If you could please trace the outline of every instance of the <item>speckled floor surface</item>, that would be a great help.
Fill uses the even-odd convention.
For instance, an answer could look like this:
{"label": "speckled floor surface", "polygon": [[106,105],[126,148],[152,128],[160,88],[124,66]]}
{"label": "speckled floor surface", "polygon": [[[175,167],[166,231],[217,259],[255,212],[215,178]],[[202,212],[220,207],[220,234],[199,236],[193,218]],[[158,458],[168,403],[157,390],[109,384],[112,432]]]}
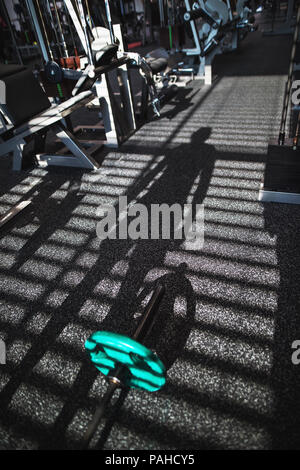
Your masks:
{"label": "speckled floor surface", "polygon": [[[84,352],[84,341],[94,330],[103,329],[129,334],[133,332],[144,304],[157,282],[164,282],[167,291],[161,307],[161,316],[147,343],[158,353],[168,367],[167,385],[158,393],[132,391],[126,396],[118,395],[92,443],[92,447],[106,449],[261,449],[300,448],[300,368],[291,363],[292,342],[300,338],[299,285],[300,269],[300,207],[258,203],[257,197],[264,170],[269,136],[277,135],[290,43],[289,37],[262,37],[259,31],[246,38],[240,53],[218,57],[215,68],[219,77],[210,89],[196,81],[164,109],[162,118],[147,123],[117,151],[108,151],[98,173],[36,169],[18,174],[9,171],[7,158],[0,161],[0,214],[23,198],[33,197],[33,207],[0,233],[0,337],[7,343],[7,364],[0,366],[0,447],[7,449],[37,449],[80,448],[82,435],[106,386],[102,376],[89,363]],[[116,203],[119,195],[127,195],[130,202],[155,203],[205,203],[205,239],[200,251],[187,251],[179,240],[100,240],[96,237],[97,207],[104,203]]]}

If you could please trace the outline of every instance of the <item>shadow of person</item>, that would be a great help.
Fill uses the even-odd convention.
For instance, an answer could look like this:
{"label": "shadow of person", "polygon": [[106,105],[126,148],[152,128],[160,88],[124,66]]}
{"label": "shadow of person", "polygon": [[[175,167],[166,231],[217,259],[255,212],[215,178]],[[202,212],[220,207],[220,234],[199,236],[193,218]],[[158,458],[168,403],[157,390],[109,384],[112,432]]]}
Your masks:
{"label": "shadow of person", "polygon": [[300,449],[300,365],[293,364],[292,357],[294,351],[292,347],[294,340],[300,340],[300,227],[300,208],[294,205],[265,203],[264,208],[265,226],[271,235],[277,237],[276,247],[277,261],[280,274],[280,282],[278,290],[278,302],[274,320],[274,340],[273,365],[271,375],[271,383],[274,393],[274,407],[271,431],[273,449]]}
{"label": "shadow of person", "polygon": [[[106,283],[107,276],[113,275],[114,279],[119,279],[117,291],[111,292],[113,302],[104,320],[97,320],[96,311],[92,329],[113,331],[130,337],[137,325],[133,315],[139,310],[139,293],[150,284],[164,276],[169,274],[167,281],[170,287],[170,298],[166,300],[170,309],[175,301],[175,290],[182,291],[181,281],[192,300],[192,289],[182,277],[180,265],[185,262],[187,252],[182,247],[183,240],[172,239],[172,229],[170,235],[164,239],[130,239],[103,240],[98,257],[99,263],[94,263],[91,268],[55,311],[44,329],[17,367],[11,379],[1,392],[2,408],[7,408],[13,395],[24,378],[30,374],[35,364],[40,360],[69,322],[79,320],[79,314],[89,296],[97,295],[100,301],[104,295],[96,292],[96,287],[101,281]],[[193,205],[202,203],[207,193],[217,153],[212,145],[206,144],[211,132],[210,128],[201,128],[192,134],[191,143],[184,143],[165,150],[163,155],[157,155],[156,166],[151,166],[127,193],[128,203],[141,203],[149,210],[152,204],[179,204],[182,208],[187,201]],[[92,366],[88,369],[85,361],[82,366],[74,383],[70,389],[64,406],[47,435],[38,437],[40,444],[45,448],[64,440],[64,434],[76,411],[84,404],[97,373]],[[161,345],[161,353],[169,366],[176,360],[175,345],[169,353]],[[188,336],[188,326],[182,338],[180,348],[184,347],[183,340]],[[31,315],[41,307],[37,304],[35,308],[30,310]],[[174,331],[173,345],[179,340]],[[194,310],[189,302],[189,312]],[[169,317],[167,312],[165,318],[168,324]],[[107,287],[112,288],[111,284]]]}
{"label": "shadow of person", "polygon": [[[196,204],[202,204],[208,189],[216,158],[216,152],[213,146],[205,143],[211,132],[210,128],[202,128],[192,133],[191,143],[181,144],[166,151],[164,156],[157,166],[144,177],[142,183],[138,182],[128,192],[128,206],[133,200],[144,206],[151,220],[151,208],[155,205],[167,204],[170,208],[174,204],[178,204],[182,210],[188,201],[195,210]],[[131,244],[130,254],[126,259],[128,266],[125,277],[111,310],[102,323],[101,327],[116,331],[129,336],[133,333],[132,313],[138,308],[138,298],[137,294],[144,286],[145,281],[149,272],[156,269],[166,269],[165,258],[174,266],[181,263],[184,256],[184,249],[182,245],[184,241],[184,236],[180,239],[174,239],[174,227],[170,227],[170,232],[166,234],[165,238],[152,238],[152,221],[148,218],[147,236],[143,239],[133,240],[113,240],[115,247],[121,254],[125,250],[121,247],[125,244],[127,251]],[[160,216],[158,229],[161,237],[163,225],[167,222]],[[123,304],[132,306],[128,311],[124,311]],[[140,228],[144,238],[146,227]],[[128,216],[128,228],[132,220]],[[174,255],[177,259],[173,262]]]}
{"label": "shadow of person", "polygon": [[[160,327],[170,338],[170,347],[166,348],[163,335],[156,338],[155,332],[149,339],[147,345],[157,351],[168,368],[174,363],[185,345],[195,308],[192,287],[185,275],[186,266],[182,260],[185,253],[181,246],[183,240],[174,240],[171,233],[168,239],[128,239],[104,240],[101,246],[101,253],[113,252],[114,255],[110,261],[111,269],[114,264],[114,274],[122,276],[121,286],[107,315],[99,324],[98,329],[119,333],[123,335],[132,336],[139,322],[134,317],[135,312],[140,312],[141,302],[161,278],[166,284],[167,293],[161,306]],[[128,204],[133,201],[144,204],[150,214],[151,205],[166,203],[170,205],[177,203],[183,207],[190,196],[192,205],[201,204],[205,198],[214,166],[216,155],[214,147],[205,143],[211,132],[210,128],[201,128],[192,134],[191,142],[179,145],[166,151],[155,167],[149,170],[128,192]],[[56,434],[58,429],[61,437],[80,403],[84,401],[95,377],[94,368],[85,361],[71,390],[71,395],[76,392],[77,402],[67,403],[55,422],[52,435]],[[175,303],[179,293],[184,291],[186,294],[182,311],[182,319],[173,315]],[[99,273],[93,271],[84,279],[85,286],[92,290],[99,281]],[[103,446],[114,418],[110,419],[100,438],[99,445]],[[72,309],[79,310],[76,299],[69,298],[67,302],[72,303]],[[122,261],[120,271],[116,270],[117,260]],[[86,298],[87,290],[80,298],[80,303]],[[123,393],[116,407],[125,400]],[[104,263],[105,270],[109,270],[109,265]],[[124,261],[127,266],[124,274]],[[170,263],[171,267],[166,262],[166,257]],[[78,295],[81,287],[78,286]],[[85,381],[87,373],[89,378]]]}
{"label": "shadow of person", "polygon": [[[206,194],[216,158],[216,152],[213,146],[206,143],[211,134],[211,128],[207,127],[203,127],[194,132],[191,137],[191,141],[165,150],[159,163],[156,168],[148,173],[145,177],[130,188],[127,196],[129,201],[138,198],[138,202],[147,205],[151,204],[178,203],[184,205],[191,194],[191,190],[197,178],[197,189],[193,198],[192,203],[201,203]],[[139,197],[139,186],[142,182],[143,190],[150,183],[152,184],[142,197]],[[157,177],[158,172],[160,176]]]}

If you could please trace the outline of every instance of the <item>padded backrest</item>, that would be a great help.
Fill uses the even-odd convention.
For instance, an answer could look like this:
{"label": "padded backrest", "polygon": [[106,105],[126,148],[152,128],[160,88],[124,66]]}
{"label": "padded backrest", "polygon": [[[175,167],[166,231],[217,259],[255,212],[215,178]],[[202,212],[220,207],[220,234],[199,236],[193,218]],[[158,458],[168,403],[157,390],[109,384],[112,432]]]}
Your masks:
{"label": "padded backrest", "polygon": [[92,50],[96,52],[97,51],[101,49],[105,46],[109,44],[111,44],[111,39],[109,29],[102,27],[97,27],[92,29],[92,32],[95,39],[91,44]]}
{"label": "padded backrest", "polygon": [[228,9],[226,4],[221,0],[206,0],[205,3],[205,8],[208,13],[216,19],[218,19],[222,20],[222,25],[224,25],[228,22],[229,18]]}
{"label": "padded backrest", "polygon": [[12,64],[0,64],[0,80],[1,80],[6,77],[22,71],[26,69],[26,67],[22,65]]}
{"label": "padded backrest", "polygon": [[[94,70],[94,76],[95,77],[91,78],[88,73],[82,75],[76,84],[72,92],[72,95],[75,96],[84,91],[90,90],[96,81],[100,77],[103,72],[103,67],[111,63],[112,59],[116,58],[116,56],[118,49],[118,45],[112,44],[103,47],[100,51],[96,52],[95,57],[95,62],[96,66]],[[84,71],[87,72],[87,69]]]}
{"label": "padded backrest", "polygon": [[105,46],[100,50],[95,53],[95,66],[98,67],[106,65],[108,65],[111,63],[112,59],[116,57],[118,49],[118,45],[114,44],[110,44]]}
{"label": "padded backrest", "polygon": [[1,103],[1,107],[14,126],[17,126],[25,122],[51,106],[51,104],[47,96],[33,74],[32,71],[21,66],[13,66],[4,64],[0,64],[0,71],[1,89],[5,89],[4,103]]}

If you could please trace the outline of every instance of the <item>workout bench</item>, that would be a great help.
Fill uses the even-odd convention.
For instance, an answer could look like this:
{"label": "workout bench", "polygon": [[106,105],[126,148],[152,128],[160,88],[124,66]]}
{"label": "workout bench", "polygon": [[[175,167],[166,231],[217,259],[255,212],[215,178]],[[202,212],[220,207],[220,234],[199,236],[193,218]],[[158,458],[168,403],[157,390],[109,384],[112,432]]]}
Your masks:
{"label": "workout bench", "polygon": [[[110,71],[123,66],[130,60],[126,57],[112,59],[111,54],[113,46],[105,48],[98,66],[94,70],[93,74],[82,73],[74,88],[72,97],[59,104],[51,104],[43,89],[30,70],[22,66],[0,64],[0,157],[9,153],[13,153],[13,169],[19,171],[22,167],[23,151],[30,138],[34,138],[34,152],[39,163],[43,165],[53,165],[79,167],[94,170],[99,167],[91,155],[94,148],[87,150],[64,124],[63,120],[78,108],[82,107],[97,97],[99,98],[104,127],[106,135],[106,142],[100,143],[112,147],[117,147],[119,143],[117,128],[120,117],[113,105],[114,101],[106,75]],[[51,155],[43,154],[45,147],[45,137],[50,128],[71,153],[71,155]],[[127,125],[131,123],[129,132],[135,129],[135,123],[130,106],[125,101],[123,109],[127,117]]]}
{"label": "workout bench", "polygon": [[[22,66],[0,64],[0,79],[4,84],[1,89],[5,91],[0,98],[0,112],[2,127],[0,131],[0,156],[13,153],[13,170],[19,171],[22,167],[23,151],[30,138],[34,137],[35,152],[37,160],[43,165],[59,165],[85,168],[90,169],[97,169],[98,165],[83,146],[65,126],[62,121],[78,108],[83,106],[94,98],[94,93],[90,90],[84,91],[60,104],[51,104],[45,93],[31,71]],[[70,151],[72,155],[47,155],[38,153],[44,150],[46,133],[51,129],[56,136]]]}

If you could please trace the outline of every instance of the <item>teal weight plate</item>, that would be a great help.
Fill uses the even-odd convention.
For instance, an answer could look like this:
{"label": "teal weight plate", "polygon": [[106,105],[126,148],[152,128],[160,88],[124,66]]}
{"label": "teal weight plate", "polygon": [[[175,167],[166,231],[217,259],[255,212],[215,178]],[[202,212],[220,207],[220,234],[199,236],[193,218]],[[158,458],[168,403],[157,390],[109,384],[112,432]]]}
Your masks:
{"label": "teal weight plate", "polygon": [[125,385],[132,388],[140,388],[151,392],[159,390],[165,383],[165,377],[166,371],[165,367],[158,357],[150,350],[138,342],[128,337],[115,333],[104,331],[99,331],[92,334],[85,343],[85,348],[89,353],[92,363],[105,375],[109,375],[110,372],[120,365],[126,367],[129,372],[125,380]]}

